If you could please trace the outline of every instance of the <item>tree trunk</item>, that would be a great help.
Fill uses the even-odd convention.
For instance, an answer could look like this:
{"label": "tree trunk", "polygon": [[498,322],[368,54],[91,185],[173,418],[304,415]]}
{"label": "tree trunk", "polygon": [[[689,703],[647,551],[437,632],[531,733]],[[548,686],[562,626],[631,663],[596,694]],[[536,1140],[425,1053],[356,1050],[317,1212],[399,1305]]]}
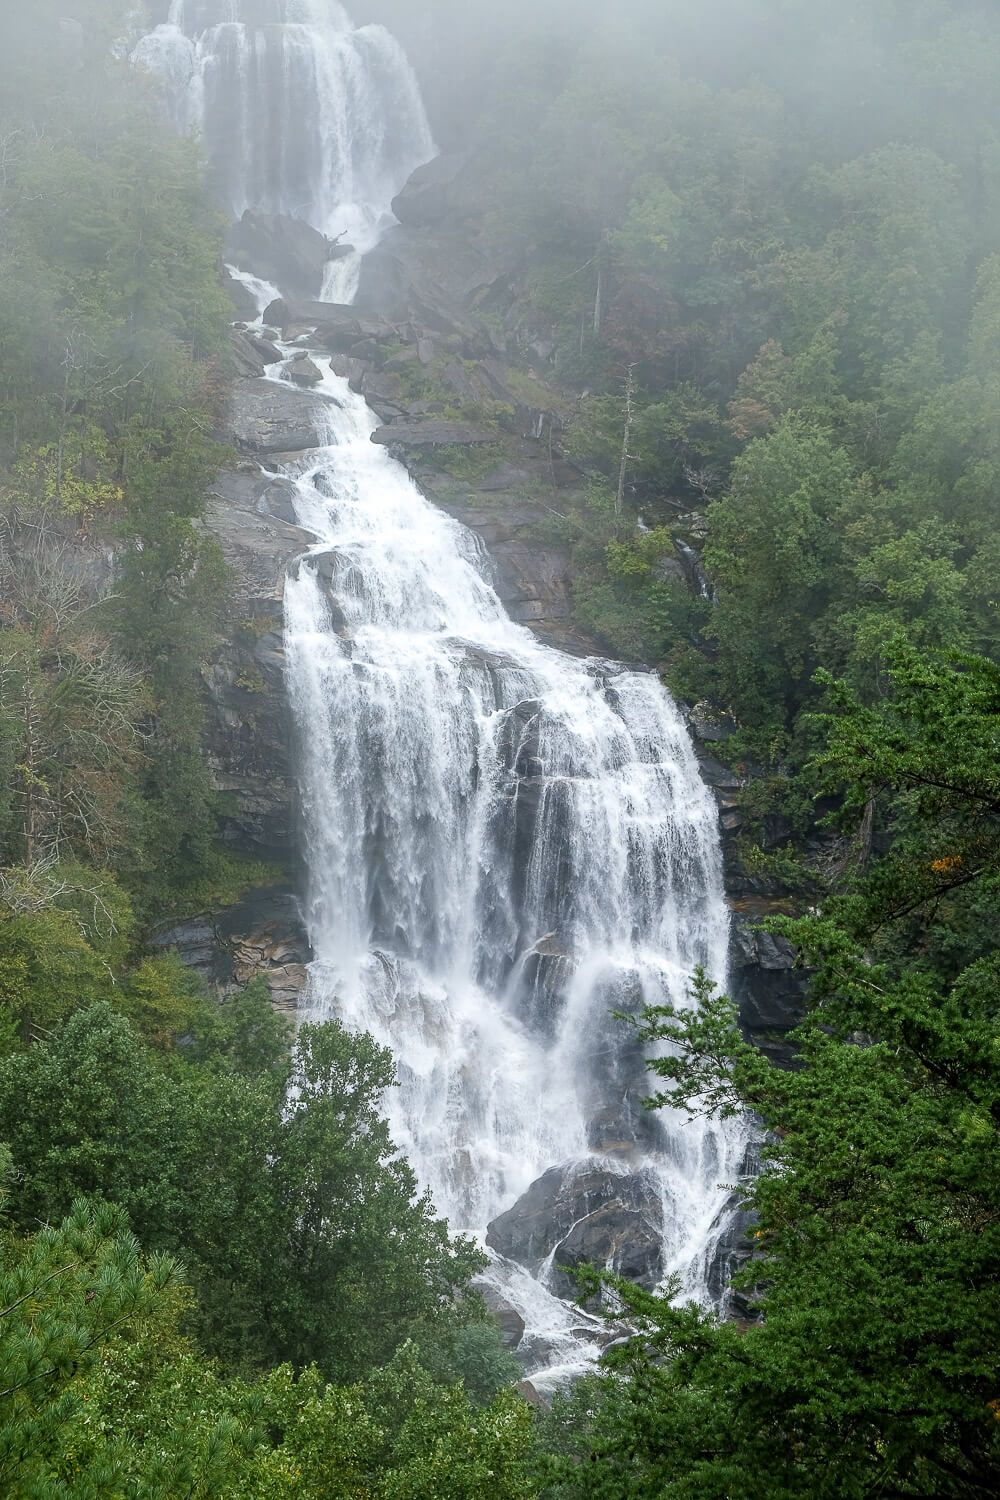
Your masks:
{"label": "tree trunk", "polygon": [[635,364],[628,366],[626,379],[624,430],[618,488],[616,497],[615,510],[616,517],[620,517],[622,513],[629,462],[633,456],[630,452],[630,444],[632,433],[634,414],[635,376]]}

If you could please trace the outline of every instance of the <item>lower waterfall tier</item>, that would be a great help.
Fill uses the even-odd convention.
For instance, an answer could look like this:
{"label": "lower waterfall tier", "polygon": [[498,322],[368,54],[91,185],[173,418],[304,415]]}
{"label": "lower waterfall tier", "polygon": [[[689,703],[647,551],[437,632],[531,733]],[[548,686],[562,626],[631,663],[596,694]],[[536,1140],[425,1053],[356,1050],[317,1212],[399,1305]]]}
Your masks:
{"label": "lower waterfall tier", "polygon": [[285,590],[289,684],[300,743],[303,810],[310,873],[309,924],[317,959],[311,988],[315,1008],[371,1033],[397,1057],[400,1085],[387,1103],[394,1135],[453,1228],[483,1237],[499,1256],[491,1273],[495,1295],[523,1305],[524,1271],[548,1309],[534,1364],[565,1370],[579,1365],[595,1345],[566,1303],[572,1266],[590,1260],[636,1277],[649,1287],[677,1275],[687,1296],[714,1301],[746,1145],[743,1129],[645,1112],[646,1070],[628,1025],[614,1017],[656,1003],[685,1004],[696,967],[724,982],[728,937],[715,804],[701,778],[682,717],[655,676],[600,659],[579,660],[542,645],[507,617],[492,585],[488,560],[473,535],[429,505],[388,451],[370,441],[377,419],[343,381],[329,372],[308,398],[326,398],[326,445],[289,464],[299,522],[318,538]]}

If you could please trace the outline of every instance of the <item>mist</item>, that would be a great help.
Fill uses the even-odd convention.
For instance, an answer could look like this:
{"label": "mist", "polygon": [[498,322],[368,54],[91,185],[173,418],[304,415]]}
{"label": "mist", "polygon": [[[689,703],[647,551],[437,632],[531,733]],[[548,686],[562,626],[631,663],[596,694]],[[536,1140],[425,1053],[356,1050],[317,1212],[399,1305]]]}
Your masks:
{"label": "mist", "polygon": [[1000,1050],[997,1045],[1000,865],[1000,5],[979,0],[0,0],[0,1495],[222,1500],[938,1500],[1000,1495]]}

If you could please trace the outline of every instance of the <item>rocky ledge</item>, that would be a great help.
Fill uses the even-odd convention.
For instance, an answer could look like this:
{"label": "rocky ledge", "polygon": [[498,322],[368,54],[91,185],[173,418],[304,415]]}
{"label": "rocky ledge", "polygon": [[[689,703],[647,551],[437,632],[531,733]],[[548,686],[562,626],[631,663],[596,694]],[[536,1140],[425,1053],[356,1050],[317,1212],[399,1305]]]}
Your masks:
{"label": "rocky ledge", "polygon": [[221,640],[205,669],[206,749],[221,807],[223,840],[237,855],[288,873],[286,879],[255,889],[234,907],[193,916],[155,938],[158,947],[173,949],[221,995],[253,978],[265,977],[277,1007],[294,1010],[306,990],[311,954],[297,899],[300,857],[291,722],[284,675],[283,602],[287,570],[314,540],[296,521],[293,485],[274,471],[277,456],[317,445],[324,404],[322,400],[260,378],[279,352],[257,333],[236,329],[233,336],[235,379],[228,420],[219,436],[233,451],[233,464],[219,474],[206,500],[204,523],[219,542],[230,572]]}
{"label": "rocky ledge", "polygon": [[285,886],[258,887],[234,906],[223,911],[200,913],[154,936],[153,947],[176,952],[186,965],[200,974],[216,994],[224,995],[257,979],[266,981],[275,1009],[293,1014],[299,1007],[308,985],[308,968],[312,955],[296,898]]}

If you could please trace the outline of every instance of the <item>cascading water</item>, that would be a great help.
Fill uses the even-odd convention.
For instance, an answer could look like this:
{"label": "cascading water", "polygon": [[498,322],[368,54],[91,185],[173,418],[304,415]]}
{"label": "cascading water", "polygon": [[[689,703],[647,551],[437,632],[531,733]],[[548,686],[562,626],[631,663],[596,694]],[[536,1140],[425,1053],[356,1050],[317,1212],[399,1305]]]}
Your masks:
{"label": "cascading water", "polygon": [[[697,964],[724,981],[728,935],[715,807],[702,781],[681,716],[655,677],[600,660],[579,661],[544,646],[506,616],[472,534],[431,507],[387,451],[369,440],[378,420],[332,373],[321,388],[330,396],[328,446],[310,455],[297,475],[299,521],[320,539],[289,582],[285,601],[289,682],[303,746],[302,787],[311,879],[308,913],[316,952],[315,995],[353,1027],[371,1032],[397,1055],[401,1088],[388,1100],[394,1134],[454,1228],[479,1233],[548,1169],[628,1176],[641,1186],[640,1209],[659,1242],[661,1273],[681,1275],[687,1294],[708,1301],[708,1276],[726,1220],[726,1184],[740,1176],[743,1133],[710,1122],[642,1117],[643,1071],[612,1012],[669,1000],[682,1005]],[[570,1326],[580,1314],[544,1308],[560,1362],[572,1363]],[[526,1277],[498,1275],[510,1299],[524,1311]]]}
{"label": "cascading water", "polygon": [[374,246],[392,219],[388,204],[415,168],[435,153],[416,78],[400,46],[382,25],[355,27],[338,0],[169,0],[164,22],[137,43],[132,59],[162,76],[177,127],[202,136],[214,189],[237,218],[246,210],[298,217],[326,234],[343,238],[358,253],[347,261],[332,262],[324,297],[347,302],[355,292],[359,257]]}
{"label": "cascading water", "polygon": [[[285,596],[288,685],[301,742],[301,787],[308,856],[313,1004],[393,1049],[401,1083],[386,1102],[396,1140],[452,1225],[511,1252],[495,1256],[488,1277],[528,1325],[521,1351],[537,1383],[554,1382],[593,1359],[595,1321],[559,1297],[560,1254],[576,1234],[587,1252],[628,1273],[639,1252],[653,1279],[680,1276],[685,1295],[708,1303],[719,1286],[718,1251],[732,1217],[727,1186],[739,1177],[747,1141],[742,1128],[642,1111],[646,1069],[616,1012],[669,1000],[683,1006],[696,965],[723,983],[729,937],[715,805],[703,783],[681,715],[656,678],[601,659],[577,660],[545,646],[504,614],[483,549],[470,532],[432,508],[385,448],[370,441],[378,419],[343,380],[328,372],[315,393],[327,397],[325,444],[284,469],[296,482],[298,519],[318,540],[290,576]],[[367,225],[370,245],[388,221],[392,196],[433,148],[415,83],[398,47],[379,27],[354,31],[339,5],[318,0],[173,0],[168,19],[135,53],[167,73],[182,124],[198,123],[235,206],[299,211],[320,227]],[[522,1215],[534,1225],[515,1257],[503,1224],[528,1188]],[[234,270],[263,307],[276,289]],[[287,379],[286,359],[267,378]]]}

